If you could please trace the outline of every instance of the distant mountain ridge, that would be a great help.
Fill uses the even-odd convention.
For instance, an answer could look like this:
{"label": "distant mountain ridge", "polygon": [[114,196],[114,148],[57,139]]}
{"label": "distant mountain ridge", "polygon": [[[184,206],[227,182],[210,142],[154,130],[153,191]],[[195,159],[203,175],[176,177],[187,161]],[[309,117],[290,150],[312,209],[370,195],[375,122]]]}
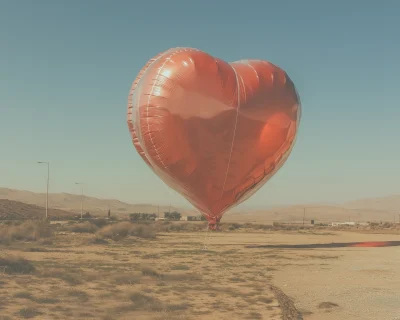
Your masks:
{"label": "distant mountain ridge", "polygon": [[346,208],[363,209],[371,210],[392,211],[398,211],[400,214],[400,195],[390,195],[390,196],[375,198],[370,198],[351,201],[344,204]]}
{"label": "distant mountain ridge", "polygon": [[[0,219],[3,220],[28,219],[36,219],[45,217],[45,208],[36,205],[28,204],[22,202],[5,199],[0,199]],[[71,212],[55,209],[50,209],[48,212],[49,217],[66,218],[70,218],[75,215]]]}
{"label": "distant mountain ridge", "polygon": [[[386,197],[361,199],[336,205],[320,204],[304,204],[289,206],[279,206],[256,209],[247,208],[243,209],[236,209],[224,215],[223,221],[252,221],[256,222],[269,221],[302,221],[303,217],[307,220],[314,219],[317,221],[331,221],[335,220],[344,221],[350,220],[365,221],[393,221],[399,218],[400,210],[400,195],[392,195]],[[198,215],[197,211],[180,207],[159,206],[151,204],[130,204],[114,199],[102,199],[84,196],[84,212],[89,212],[98,215],[106,215],[109,208],[112,214],[127,214],[135,212],[152,213],[156,213],[160,212],[160,215],[167,211],[178,211],[185,215]],[[5,188],[0,188],[0,199],[6,199],[44,207],[45,205],[45,194],[22,190],[18,190]],[[57,209],[70,212],[80,213],[81,201],[81,195],[63,193],[49,194],[49,207],[52,209]]]}
{"label": "distant mountain ridge", "polygon": [[[88,212],[99,215],[106,215],[109,209],[112,214],[127,214],[136,212],[151,213],[158,213],[158,211],[162,214],[163,212],[171,210],[172,211],[177,210],[183,213],[191,213],[190,210],[180,208],[165,206],[160,206],[149,204],[130,204],[114,199],[101,199],[93,197],[84,196],[83,201],[83,208],[84,212]],[[49,208],[57,209],[71,212],[80,213],[81,207],[81,195],[65,193],[49,193]],[[4,188],[0,188],[0,199],[5,199],[22,202],[27,204],[31,204],[43,207],[45,206],[45,193],[37,193],[29,191]]]}

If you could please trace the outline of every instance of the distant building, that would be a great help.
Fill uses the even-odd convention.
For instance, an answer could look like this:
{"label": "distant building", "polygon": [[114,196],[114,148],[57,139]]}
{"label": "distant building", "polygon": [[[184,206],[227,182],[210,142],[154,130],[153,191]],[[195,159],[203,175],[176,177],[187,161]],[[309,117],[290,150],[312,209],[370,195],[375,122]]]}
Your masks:
{"label": "distant building", "polygon": [[339,226],[343,225],[354,226],[356,225],[356,222],[334,222],[330,225],[333,226]]}
{"label": "distant building", "polygon": [[188,221],[201,221],[202,216],[188,216],[187,219],[188,217]]}
{"label": "distant building", "polygon": [[200,221],[201,219],[201,217],[199,216],[182,216],[180,220],[183,221]]}

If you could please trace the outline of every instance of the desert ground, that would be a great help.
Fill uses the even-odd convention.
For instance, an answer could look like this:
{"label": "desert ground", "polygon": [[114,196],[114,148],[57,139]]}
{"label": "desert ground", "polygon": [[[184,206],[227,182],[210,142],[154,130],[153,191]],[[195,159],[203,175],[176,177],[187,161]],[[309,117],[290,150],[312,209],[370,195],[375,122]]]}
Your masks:
{"label": "desert ground", "polygon": [[40,221],[10,222],[0,225],[0,319],[137,319],[141,320],[194,319],[238,319],[349,320],[356,319],[393,320],[400,319],[400,247],[368,248],[293,248],[272,247],[277,245],[316,244],[337,242],[400,241],[400,229],[396,224],[385,230],[339,230],[331,228],[286,228],[233,224],[222,224],[220,232],[206,233],[204,223],[192,222],[137,224],[126,222],[99,221],[51,223]]}

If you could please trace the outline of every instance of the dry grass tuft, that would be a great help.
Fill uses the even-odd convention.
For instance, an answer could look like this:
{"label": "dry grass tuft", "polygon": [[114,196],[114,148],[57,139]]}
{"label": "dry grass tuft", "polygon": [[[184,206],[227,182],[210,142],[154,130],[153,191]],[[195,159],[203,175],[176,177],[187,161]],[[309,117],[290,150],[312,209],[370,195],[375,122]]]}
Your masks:
{"label": "dry grass tuft", "polygon": [[132,303],[131,309],[135,310],[159,312],[169,313],[170,312],[180,312],[188,309],[192,306],[188,303],[168,304],[163,302],[157,298],[153,296],[146,294],[143,292],[134,292],[130,294],[130,299]]}
{"label": "dry grass tuft", "polygon": [[23,258],[14,256],[3,256],[5,257],[0,257],[0,272],[3,272],[7,274],[30,274],[34,272],[35,268],[33,264],[29,261]]}
{"label": "dry grass tuft", "polygon": [[42,271],[41,276],[45,278],[57,278],[62,280],[71,285],[78,285],[82,283],[82,279],[80,274],[69,272],[63,269],[46,269]]}
{"label": "dry grass tuft", "polygon": [[11,243],[13,241],[37,241],[41,239],[50,238],[53,234],[50,224],[46,221],[35,220],[29,220],[31,221],[26,221],[18,225],[11,225],[4,224],[0,225],[0,243],[7,244]]}
{"label": "dry grass tuft", "polygon": [[323,302],[318,305],[319,310],[320,309],[323,309],[328,310],[334,308],[339,307],[339,305],[335,303],[331,302]]}
{"label": "dry grass tuft", "polygon": [[89,295],[84,291],[79,290],[75,289],[71,289],[73,290],[68,290],[66,293],[66,295],[74,298],[80,301],[81,302],[87,302],[89,299]]}
{"label": "dry grass tuft", "polygon": [[200,281],[201,279],[200,275],[196,273],[180,273],[178,274],[166,274],[162,275],[162,279],[165,281],[176,282],[174,281],[185,282],[196,281]]}
{"label": "dry grass tuft", "polygon": [[235,230],[240,229],[242,226],[239,224],[237,223],[233,223],[229,225],[228,230],[232,231]]}
{"label": "dry grass tuft", "polygon": [[76,223],[66,227],[67,230],[71,232],[80,233],[94,233],[98,230],[97,226],[92,223],[91,223],[87,221],[84,222]]}
{"label": "dry grass tuft", "polygon": [[105,239],[100,238],[98,235],[95,235],[87,239],[86,240],[84,244],[91,245],[107,245],[108,243],[109,242]]}
{"label": "dry grass tuft", "polygon": [[19,317],[27,319],[32,318],[33,318],[42,314],[42,312],[41,312],[35,308],[29,307],[25,308],[23,308],[18,311],[17,314]]}
{"label": "dry grass tuft", "polygon": [[26,248],[25,251],[26,252],[49,252],[49,250],[45,248],[37,247],[28,247],[30,248]]}
{"label": "dry grass tuft", "polygon": [[199,274],[195,273],[175,273],[163,274],[149,267],[143,267],[141,270],[143,276],[146,276],[156,278],[163,281],[163,283],[168,282],[186,282],[197,281],[201,280],[201,276]]}
{"label": "dry grass tuft", "polygon": [[111,239],[115,241],[121,240],[129,236],[147,239],[152,239],[156,237],[156,230],[153,225],[141,224],[134,224],[130,222],[122,222],[106,226],[97,232],[97,236],[101,238]]}
{"label": "dry grass tuft", "polygon": [[47,297],[35,297],[29,292],[25,291],[21,291],[14,294],[14,298],[23,299],[29,300],[35,302],[39,304],[54,304],[60,302],[60,300],[55,298]]}
{"label": "dry grass tuft", "polygon": [[60,300],[55,298],[47,297],[37,297],[39,298],[34,298],[34,300],[32,300],[39,304],[54,304],[60,302]]}
{"label": "dry grass tuft", "polygon": [[22,291],[18,292],[13,295],[15,297],[13,298],[27,299],[31,300],[33,297],[31,293],[26,291]]}
{"label": "dry grass tuft", "polygon": [[115,284],[120,285],[131,285],[140,283],[140,277],[137,275],[136,275],[129,273],[124,273],[116,275],[113,279]]}
{"label": "dry grass tuft", "polygon": [[177,264],[179,265],[175,265],[171,266],[171,270],[179,270],[183,271],[186,270],[190,270],[190,267],[186,265],[182,264]]}
{"label": "dry grass tuft", "polygon": [[253,320],[262,320],[263,318],[262,314],[256,312],[252,312],[245,318]]}
{"label": "dry grass tuft", "polygon": [[165,221],[164,223],[156,224],[158,232],[193,232],[204,231],[206,228],[207,224],[202,222],[203,223],[191,222],[173,222]]}
{"label": "dry grass tuft", "polygon": [[162,302],[158,299],[149,295],[147,295],[142,292],[134,292],[130,294],[130,299],[132,303],[132,309],[137,310],[144,310],[160,312],[164,309]]}
{"label": "dry grass tuft", "polygon": [[259,296],[258,301],[262,303],[269,304],[273,303],[275,301],[271,298],[264,297],[260,297]]}
{"label": "dry grass tuft", "polygon": [[149,267],[144,267],[141,269],[142,275],[146,276],[155,277],[160,277],[161,279],[162,275],[155,270]]}
{"label": "dry grass tuft", "polygon": [[91,223],[95,225],[95,226],[99,228],[103,228],[105,226],[109,224],[109,220],[100,218],[101,219],[93,219],[89,222]]}

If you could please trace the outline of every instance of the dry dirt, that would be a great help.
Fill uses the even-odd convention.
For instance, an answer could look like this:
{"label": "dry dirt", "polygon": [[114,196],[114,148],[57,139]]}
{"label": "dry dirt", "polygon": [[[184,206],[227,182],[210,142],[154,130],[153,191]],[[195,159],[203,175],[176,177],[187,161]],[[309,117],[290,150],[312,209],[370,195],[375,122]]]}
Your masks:
{"label": "dry dirt", "polygon": [[[273,273],[273,282],[295,300],[295,305],[303,314],[305,320],[359,320],[400,320],[400,247],[371,248],[342,248],[303,250],[305,249],[287,250],[281,255],[292,258],[290,265],[281,266]],[[341,232],[331,236],[319,237],[311,237],[293,236],[289,239],[281,238],[275,241],[297,243],[344,242],[381,241],[400,241],[400,235],[365,234]]]}
{"label": "dry dirt", "polygon": [[[206,242],[208,250],[203,250],[205,232],[158,234],[156,239],[141,239],[129,238],[122,241],[92,244],[93,235],[82,233],[58,232],[52,242],[32,243],[15,242],[8,246],[1,246],[1,256],[18,256],[27,259],[35,269],[28,274],[0,273],[0,319],[101,319],[176,320],[183,319],[214,320],[235,319],[338,320],[363,319],[395,320],[400,314],[400,275],[398,271],[400,247],[378,248],[304,249],[246,248],[246,245],[346,242],[380,240],[400,240],[400,235],[359,234],[354,232],[337,232],[320,230],[309,231],[226,232],[214,233]],[[301,317],[297,309],[304,313]]]}

